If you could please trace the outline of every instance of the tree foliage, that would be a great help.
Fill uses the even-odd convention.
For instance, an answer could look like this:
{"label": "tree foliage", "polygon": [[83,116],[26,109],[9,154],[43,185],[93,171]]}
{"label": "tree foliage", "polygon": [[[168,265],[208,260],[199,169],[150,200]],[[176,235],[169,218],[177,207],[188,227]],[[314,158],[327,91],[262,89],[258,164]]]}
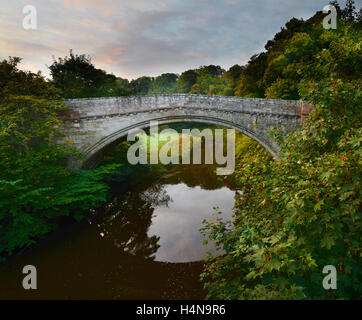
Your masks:
{"label": "tree foliage", "polygon": [[49,66],[54,85],[59,88],[64,98],[75,98],[98,97],[116,96],[129,95],[131,92],[128,81],[127,79],[118,78],[112,74],[107,74],[104,70],[98,69],[92,64],[90,56],[74,54],[71,49],[70,52],[69,57],[54,59],[53,64]]}
{"label": "tree foliage", "polygon": [[[254,97],[274,99],[288,99],[297,100],[302,98],[298,90],[299,83],[303,79],[302,66],[310,64],[313,57],[323,49],[327,49],[331,42],[326,38],[322,24],[325,14],[321,12],[317,12],[314,16],[307,20],[293,18],[274,36],[273,40],[269,40],[265,46],[266,51],[253,56],[245,67],[238,82],[234,92],[235,96],[244,97]],[[336,0],[330,3],[336,7],[340,23],[354,23],[355,27],[360,27],[359,16],[355,9],[354,0],[348,0],[344,9],[341,8]]]}
{"label": "tree foliage", "polygon": [[[207,221],[203,233],[215,241],[227,253],[221,257],[211,257],[202,276],[210,298],[225,299],[354,299],[359,297],[361,291],[360,250],[361,220],[361,142],[362,138],[361,119],[361,30],[356,23],[340,22],[337,30],[325,30],[316,25],[307,33],[297,32],[278,48],[276,58],[268,59],[271,66],[285,77],[274,80],[294,83],[293,90],[300,97],[316,106],[315,110],[297,131],[280,140],[282,148],[280,161],[269,161],[262,155],[256,154],[254,161],[240,162],[236,176],[244,193],[237,197],[235,208],[236,217],[234,222],[225,223],[215,220]],[[338,272],[338,290],[325,290],[322,285],[323,276],[322,271],[325,265],[334,265]],[[281,83],[274,90],[267,89],[268,94],[272,92],[275,98],[284,98],[289,88],[280,90]],[[299,78],[296,82],[292,75],[288,75],[288,69],[292,60],[297,61],[293,67]],[[288,59],[288,63],[283,63],[282,59]]]}
{"label": "tree foliage", "polygon": [[165,73],[153,79],[152,85],[148,92],[150,94],[169,94],[174,93],[176,92],[177,86],[178,75],[173,73]]}
{"label": "tree foliage", "polygon": [[77,157],[81,156],[74,150],[55,143],[55,138],[63,134],[56,129],[62,124],[58,118],[58,112],[65,109],[63,102],[59,99],[59,91],[42,77],[40,73],[36,74],[22,71],[17,68],[20,58],[11,58],[0,62],[0,85],[1,89],[0,100],[0,259],[23,247],[27,246],[55,228],[61,217],[70,216],[79,219],[86,210],[105,200],[107,187],[102,179],[113,171],[114,166],[103,167],[93,171],[81,170],[77,172],[70,172],[67,168],[67,160],[70,156]]}
{"label": "tree foliage", "polygon": [[148,93],[151,88],[152,83],[153,79],[150,77],[144,76],[142,77],[141,77],[131,81],[130,83],[130,87],[134,95],[144,95],[148,94]]}

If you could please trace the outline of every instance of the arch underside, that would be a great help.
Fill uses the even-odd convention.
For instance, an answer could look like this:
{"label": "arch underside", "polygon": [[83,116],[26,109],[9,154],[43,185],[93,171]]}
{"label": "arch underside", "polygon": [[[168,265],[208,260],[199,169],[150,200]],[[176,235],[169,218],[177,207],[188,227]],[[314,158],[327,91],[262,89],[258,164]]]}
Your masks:
{"label": "arch underside", "polygon": [[120,140],[128,134],[131,130],[138,129],[145,129],[150,127],[150,121],[158,121],[159,125],[174,123],[190,122],[194,122],[212,124],[227,127],[236,130],[246,135],[256,141],[269,151],[272,156],[277,159],[278,157],[278,151],[272,146],[243,126],[234,122],[223,119],[208,116],[192,115],[187,115],[176,115],[156,118],[138,122],[120,129],[109,135],[104,137],[84,152],[85,157],[83,159],[81,167],[89,169],[96,167],[102,159],[104,154],[118,144]]}

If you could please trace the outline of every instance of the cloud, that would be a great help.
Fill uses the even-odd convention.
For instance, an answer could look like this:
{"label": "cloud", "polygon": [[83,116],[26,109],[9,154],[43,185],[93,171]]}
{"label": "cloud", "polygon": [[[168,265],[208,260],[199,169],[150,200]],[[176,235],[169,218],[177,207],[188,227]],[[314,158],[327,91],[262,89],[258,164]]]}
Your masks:
{"label": "cloud", "polygon": [[47,73],[46,64],[50,64],[52,55],[65,56],[71,48],[77,53],[85,53],[91,55],[96,66],[123,77],[133,78],[143,75],[155,76],[167,72],[181,72],[187,69],[209,64],[217,64],[227,68],[236,63],[243,64],[247,62],[250,56],[263,50],[265,43],[274,36],[287,21],[294,17],[306,19],[325,6],[326,0],[277,0],[273,1],[261,0],[170,0],[166,1],[154,0],[32,0],[38,12],[38,31],[27,31],[22,28],[22,8],[29,1],[21,0],[15,2],[0,3],[0,28],[7,31],[0,33],[0,59],[12,55],[23,57],[26,64]]}

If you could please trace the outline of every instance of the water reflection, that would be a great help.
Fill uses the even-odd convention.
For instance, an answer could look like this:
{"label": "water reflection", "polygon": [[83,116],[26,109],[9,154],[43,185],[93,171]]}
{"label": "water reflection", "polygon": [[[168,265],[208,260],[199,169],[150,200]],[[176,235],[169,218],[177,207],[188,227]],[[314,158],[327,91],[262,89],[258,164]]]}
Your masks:
{"label": "water reflection", "polygon": [[163,185],[156,183],[151,186],[142,192],[129,191],[114,198],[113,200],[104,210],[103,216],[98,212],[97,217],[102,217],[100,228],[100,233],[107,239],[113,242],[116,247],[125,252],[128,252],[140,258],[153,260],[155,254],[159,247],[158,243],[159,239],[158,235],[148,236],[148,230],[152,222],[152,218],[156,207],[168,206],[168,204],[171,199],[167,193]]}
{"label": "water reflection", "polygon": [[[207,250],[213,250],[212,242],[206,246],[202,245],[202,237],[199,230],[202,226],[202,220],[210,218],[214,208],[218,207],[223,213],[223,219],[231,220],[234,194],[231,180],[217,179],[212,166],[197,167],[199,166],[180,165],[172,168],[165,174],[157,179],[153,179],[136,184],[131,190],[125,193],[121,191],[106,207],[98,211],[96,216],[100,225],[100,234],[110,241],[123,252],[129,252],[135,256],[157,261],[172,262],[182,262],[199,261],[203,259]],[[119,191],[123,188],[119,186]]]}
{"label": "water reflection", "polygon": [[[201,236],[199,230],[203,218],[211,216],[213,206],[219,206],[226,216],[230,217],[233,204],[234,186],[230,179],[219,179],[210,165],[176,165],[161,174],[151,173],[134,178],[130,181],[113,183],[112,188],[112,200],[93,214],[87,221],[62,228],[25,252],[0,265],[0,299],[163,299],[202,299],[205,295],[199,277],[204,262],[192,262],[203,258],[205,249],[201,244]],[[28,264],[36,265],[38,272],[38,290],[25,291],[22,287],[22,267]]]}

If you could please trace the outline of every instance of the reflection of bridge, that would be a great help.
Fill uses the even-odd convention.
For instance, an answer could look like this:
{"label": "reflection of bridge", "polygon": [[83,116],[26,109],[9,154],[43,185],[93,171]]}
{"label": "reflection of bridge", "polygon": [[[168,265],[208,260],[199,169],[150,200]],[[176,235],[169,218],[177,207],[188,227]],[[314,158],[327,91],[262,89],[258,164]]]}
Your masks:
{"label": "reflection of bridge", "polygon": [[71,109],[60,116],[64,122],[61,129],[66,135],[63,139],[64,143],[72,144],[85,154],[84,164],[88,167],[94,167],[107,149],[111,148],[133,128],[147,128],[152,120],[158,120],[159,124],[164,124],[180,122],[203,122],[233,128],[244,133],[264,146],[273,156],[277,158],[279,148],[276,142],[268,136],[268,132],[276,127],[285,133],[294,129],[311,110],[310,106],[305,103],[295,101],[229,97],[181,94],[142,96],[81,99],[67,100],[66,103]]}

